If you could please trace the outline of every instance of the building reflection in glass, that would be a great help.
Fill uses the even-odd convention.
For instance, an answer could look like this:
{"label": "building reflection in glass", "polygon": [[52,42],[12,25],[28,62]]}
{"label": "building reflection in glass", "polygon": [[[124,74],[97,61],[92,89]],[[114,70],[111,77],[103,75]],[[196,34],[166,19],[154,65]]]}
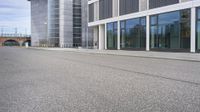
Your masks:
{"label": "building reflection in glass", "polygon": [[128,49],[145,48],[146,46],[146,18],[144,17],[140,18],[132,19],[121,21],[120,24],[120,35],[121,33],[120,37],[122,38],[120,38],[121,42],[120,40],[121,49]]}
{"label": "building reflection in glass", "polygon": [[178,11],[167,13],[151,16],[150,21],[150,36],[151,40],[150,45],[151,45],[151,49],[168,50],[189,50],[190,48],[190,10],[180,10],[182,11]]}
{"label": "building reflection in glass", "polygon": [[117,22],[112,22],[114,23],[108,23],[107,26],[107,48],[110,49],[117,49]]}

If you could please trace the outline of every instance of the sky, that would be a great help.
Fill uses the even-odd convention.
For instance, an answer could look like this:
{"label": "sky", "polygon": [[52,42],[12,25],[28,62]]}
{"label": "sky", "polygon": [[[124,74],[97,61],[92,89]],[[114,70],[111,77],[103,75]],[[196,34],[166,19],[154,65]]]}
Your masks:
{"label": "sky", "polygon": [[18,33],[27,34],[25,33],[30,34],[30,2],[29,2],[26,0],[0,0],[0,35],[2,32],[7,33],[15,33],[16,29],[15,31],[16,28]]}

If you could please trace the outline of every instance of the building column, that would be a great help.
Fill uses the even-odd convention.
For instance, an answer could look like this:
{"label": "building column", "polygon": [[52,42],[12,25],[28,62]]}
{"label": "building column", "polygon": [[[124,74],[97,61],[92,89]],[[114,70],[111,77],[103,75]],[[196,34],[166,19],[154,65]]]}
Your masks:
{"label": "building column", "polygon": [[99,50],[102,50],[102,26],[100,24],[98,30],[99,28]]}
{"label": "building column", "polygon": [[147,10],[149,10],[149,0],[147,0],[146,4],[147,6]]}
{"label": "building column", "polygon": [[120,21],[118,21],[117,24],[117,49],[120,50]]}
{"label": "building column", "polygon": [[105,36],[105,32],[104,25],[99,25],[99,50],[103,50],[104,48],[104,42],[105,38],[104,40]]}
{"label": "building column", "polygon": [[150,51],[150,17],[151,16],[147,15],[146,20],[146,51]]}
{"label": "building column", "polygon": [[192,52],[192,53],[196,52],[196,9],[194,6],[191,10],[191,47],[190,52]]}
{"label": "building column", "polygon": [[117,11],[118,15],[116,16],[120,16],[120,0],[117,0],[117,3],[118,7],[117,5],[118,9]]}

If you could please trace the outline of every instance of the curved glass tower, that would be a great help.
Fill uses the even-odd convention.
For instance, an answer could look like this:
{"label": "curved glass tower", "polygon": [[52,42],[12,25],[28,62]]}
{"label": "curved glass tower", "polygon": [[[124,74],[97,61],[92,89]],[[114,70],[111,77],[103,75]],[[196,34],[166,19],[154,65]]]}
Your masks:
{"label": "curved glass tower", "polygon": [[44,47],[42,46],[55,47],[81,47],[79,46],[86,47],[87,45],[87,23],[87,0],[29,0],[27,1],[31,1],[31,5],[32,35],[32,44],[33,46],[37,46]]}
{"label": "curved glass tower", "polygon": [[48,27],[48,36],[47,40],[48,42],[48,46],[53,47],[59,47],[59,36],[60,38],[59,31],[59,20],[60,22],[59,15],[59,0],[48,0],[48,23],[47,21]]}

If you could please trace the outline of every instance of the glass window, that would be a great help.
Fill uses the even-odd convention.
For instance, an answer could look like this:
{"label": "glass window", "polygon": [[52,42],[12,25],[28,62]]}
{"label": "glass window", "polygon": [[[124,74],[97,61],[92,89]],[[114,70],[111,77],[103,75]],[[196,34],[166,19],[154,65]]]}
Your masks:
{"label": "glass window", "polygon": [[181,40],[180,38],[181,42],[180,45],[181,43],[181,48],[185,49],[189,49],[190,47],[190,41],[191,27],[191,17],[190,19],[191,14],[190,10],[183,10],[179,13],[181,13],[180,16],[181,14],[180,23],[180,34]]}
{"label": "glass window", "polygon": [[99,18],[100,20],[112,17],[112,12],[113,14],[112,9],[112,4],[113,4],[112,0],[99,0]]}
{"label": "glass window", "polygon": [[197,11],[197,37],[196,42],[197,40],[196,44],[197,50],[200,51],[200,8],[198,8]]}
{"label": "glass window", "polygon": [[158,24],[172,24],[177,21],[179,21],[180,15],[179,14],[181,13],[177,12],[172,12],[170,13],[162,14],[158,15]]}
{"label": "glass window", "polygon": [[149,8],[152,9],[154,8],[166,6],[174,4],[179,3],[179,0],[149,0]]}
{"label": "glass window", "polygon": [[158,44],[157,39],[158,41],[157,36],[157,26],[151,26],[150,30],[151,44],[151,48],[157,48],[158,47],[157,42]]}
{"label": "glass window", "polygon": [[156,25],[157,23],[157,16],[152,16],[151,19],[151,25]]}
{"label": "glass window", "polygon": [[107,26],[107,48],[110,49],[117,49],[117,22],[113,22],[115,23],[108,23]]}
{"label": "glass window", "polygon": [[119,0],[119,9],[120,13],[119,11],[120,15],[130,14],[128,13],[138,12],[139,10],[139,0]]}
{"label": "glass window", "polygon": [[59,35],[60,37],[59,32],[59,27],[57,27],[59,24],[59,1],[51,0],[49,0],[48,3],[48,7],[51,7],[49,8],[48,9],[48,14],[50,18],[49,20],[48,18],[48,43],[49,45],[47,46],[56,47],[57,47],[59,42]]}
{"label": "glass window", "polygon": [[197,19],[200,19],[200,8],[198,8],[197,11]]}
{"label": "glass window", "polygon": [[89,22],[93,22],[94,20],[94,3],[90,4],[89,5]]}
{"label": "glass window", "polygon": [[121,43],[120,44],[122,49],[126,49],[141,48],[145,48],[146,46],[146,18],[135,18],[137,19],[132,19],[126,20],[121,22],[121,26],[122,25],[120,30],[121,34],[120,36],[121,40]]}
{"label": "glass window", "polygon": [[141,25],[146,25],[146,21],[145,16],[144,18],[141,18],[140,22],[141,20]]}
{"label": "glass window", "polygon": [[125,28],[125,21],[121,21],[120,23],[120,27],[123,28]]}
{"label": "glass window", "polygon": [[[150,31],[151,35],[150,34],[151,40],[151,48],[166,49],[188,49],[190,48],[190,10],[180,10],[182,11],[178,11],[162,14],[156,15],[151,17],[151,27]],[[155,20],[157,19],[158,21]]]}

